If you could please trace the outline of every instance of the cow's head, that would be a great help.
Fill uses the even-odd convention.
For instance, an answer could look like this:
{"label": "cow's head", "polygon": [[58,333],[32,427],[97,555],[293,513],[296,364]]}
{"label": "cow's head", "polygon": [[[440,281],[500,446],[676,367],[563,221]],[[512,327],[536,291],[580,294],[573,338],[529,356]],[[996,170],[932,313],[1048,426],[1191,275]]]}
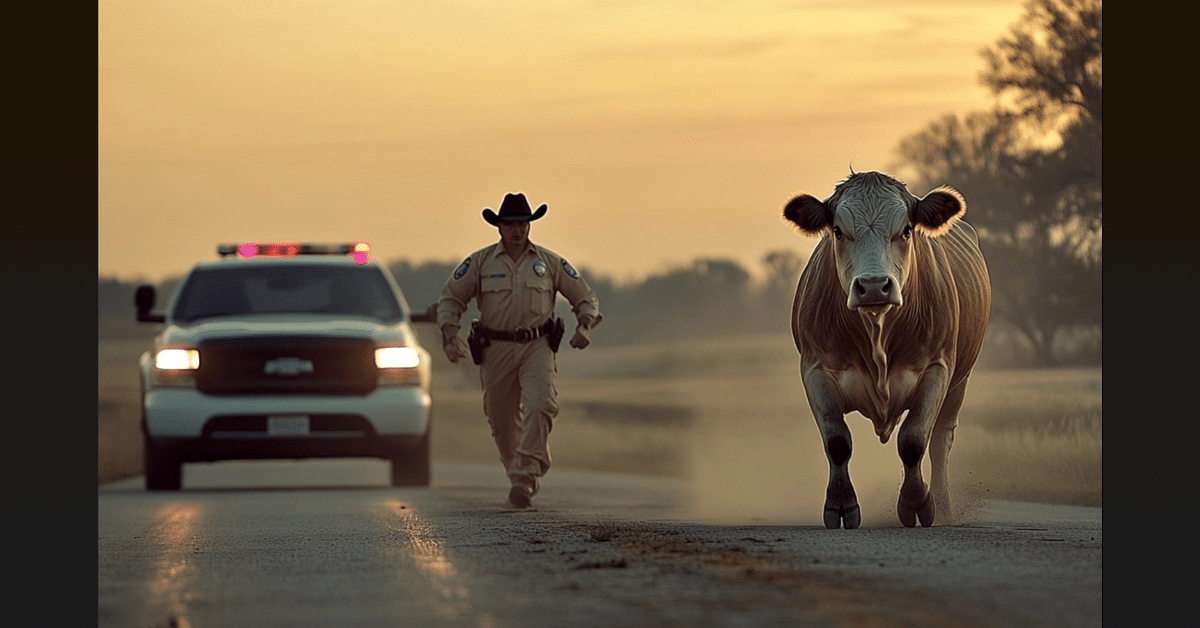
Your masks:
{"label": "cow's head", "polygon": [[900,181],[876,172],[853,173],[835,188],[833,195],[823,202],[807,194],[796,196],[784,208],[784,217],[809,236],[827,233],[836,263],[839,279],[848,296],[847,307],[879,316],[892,308],[903,305],[902,293],[912,267],[912,243],[917,232],[936,237],[946,232],[965,211],[967,202],[954,188],[943,186],[917,200]]}

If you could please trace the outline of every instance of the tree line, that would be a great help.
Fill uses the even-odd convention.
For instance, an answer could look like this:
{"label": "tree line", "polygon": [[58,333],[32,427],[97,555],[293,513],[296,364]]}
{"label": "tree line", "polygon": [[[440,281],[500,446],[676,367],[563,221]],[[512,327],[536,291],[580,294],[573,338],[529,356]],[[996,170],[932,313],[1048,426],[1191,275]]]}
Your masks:
{"label": "tree line", "polygon": [[[610,345],[764,333],[788,333],[791,303],[796,281],[806,260],[794,251],[774,251],[762,257],[764,280],[757,280],[738,262],[725,259],[702,258],[636,282],[621,283],[581,265],[580,272],[597,293],[605,319],[597,338]],[[99,336],[103,339],[148,337],[153,334],[153,325],[134,323],[133,298],[137,283],[102,277],[98,285]],[[422,311],[438,300],[441,290],[459,261],[413,261],[400,259],[386,263],[413,311]],[[183,279],[173,277],[156,286],[162,308]],[[573,325],[569,305],[560,297],[557,308],[558,314]],[[474,314],[473,308],[464,315],[464,327]]]}
{"label": "tree line", "polygon": [[[763,334],[790,336],[790,315],[797,279],[807,259],[793,250],[770,251],[761,258],[758,278],[735,260],[702,257],[638,281],[620,282],[581,266],[580,271],[597,293],[605,319],[594,338],[598,345],[618,345],[695,340]],[[133,296],[138,283],[101,277],[98,286],[99,339],[150,339],[159,326],[134,322]],[[387,264],[413,310],[422,311],[437,301],[442,288],[459,262],[395,260]],[[995,358],[992,363],[999,366],[1036,365],[1035,355],[995,346],[985,350],[985,363],[989,353]],[[173,277],[157,285],[161,309],[183,279]],[[574,321],[568,303],[560,296],[556,313],[571,325]],[[1091,352],[1078,353],[1059,360],[1077,363],[1097,363]],[[463,317],[464,327],[476,313],[473,306]]]}
{"label": "tree line", "polygon": [[[737,261],[717,258],[697,258],[689,264],[668,269],[639,281],[620,283],[608,276],[593,272],[584,265],[579,271],[597,294],[605,320],[597,333],[606,343],[619,344],[765,333],[788,333],[790,310],[796,282],[806,259],[794,251],[780,250],[767,253],[761,260],[764,279],[758,280]],[[443,285],[459,262],[427,262],[416,264],[398,260],[388,265],[414,310],[421,310],[436,301]],[[557,310],[565,321],[573,322],[568,304],[560,298]],[[473,311],[464,314],[464,321],[469,321]]]}

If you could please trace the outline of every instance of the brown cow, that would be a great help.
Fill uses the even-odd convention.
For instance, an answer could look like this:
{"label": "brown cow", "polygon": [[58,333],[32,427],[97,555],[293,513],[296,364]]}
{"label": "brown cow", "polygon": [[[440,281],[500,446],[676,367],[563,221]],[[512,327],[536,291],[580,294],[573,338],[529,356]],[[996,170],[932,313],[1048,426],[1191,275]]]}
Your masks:
{"label": "brown cow", "polygon": [[[857,528],[862,518],[848,471],[852,437],[843,415],[855,410],[873,422],[876,434],[884,444],[898,425],[897,446],[905,474],[896,509],[904,526],[932,526],[936,510],[948,524],[951,520],[947,462],[970,372],[981,349],[988,323],[992,295],[988,273],[974,229],[960,219],[967,203],[955,189],[941,186],[919,200],[900,182],[879,172],[852,173],[825,202],[806,194],[795,197],[784,208],[783,215],[807,235],[823,235],[800,277],[792,313],[793,336],[800,355],[800,371],[808,400],[822,436],[830,468],[824,514],[826,528]],[[928,448],[931,462],[933,495],[922,478],[921,461]]]}

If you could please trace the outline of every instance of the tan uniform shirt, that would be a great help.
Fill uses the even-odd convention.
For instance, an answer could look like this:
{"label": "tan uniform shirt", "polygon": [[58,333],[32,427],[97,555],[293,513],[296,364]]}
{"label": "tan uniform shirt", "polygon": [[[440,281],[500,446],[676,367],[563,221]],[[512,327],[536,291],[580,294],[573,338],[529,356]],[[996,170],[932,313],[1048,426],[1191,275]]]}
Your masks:
{"label": "tan uniform shirt", "polygon": [[564,294],[577,317],[591,316],[593,327],[602,319],[596,295],[587,283],[567,261],[553,251],[530,243],[520,258],[515,260],[505,254],[502,243],[498,242],[471,254],[457,268],[442,290],[438,303],[437,323],[443,330],[449,323],[457,326],[472,297],[477,299],[481,325],[491,329],[505,331],[534,327],[543,323],[553,315],[556,293]]}

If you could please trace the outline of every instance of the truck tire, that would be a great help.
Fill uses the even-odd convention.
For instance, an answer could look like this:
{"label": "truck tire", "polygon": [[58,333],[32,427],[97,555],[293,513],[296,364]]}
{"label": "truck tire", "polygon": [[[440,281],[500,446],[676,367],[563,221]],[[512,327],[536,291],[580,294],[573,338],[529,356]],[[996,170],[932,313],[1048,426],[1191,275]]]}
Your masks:
{"label": "truck tire", "polygon": [[149,438],[144,438],[144,466],[145,488],[150,491],[174,491],[181,489],[182,471],[182,464],[166,452],[154,446]]}
{"label": "truck tire", "polygon": [[406,450],[398,456],[391,459],[391,485],[395,487],[428,487],[431,483],[430,431],[428,429],[417,445]]}

